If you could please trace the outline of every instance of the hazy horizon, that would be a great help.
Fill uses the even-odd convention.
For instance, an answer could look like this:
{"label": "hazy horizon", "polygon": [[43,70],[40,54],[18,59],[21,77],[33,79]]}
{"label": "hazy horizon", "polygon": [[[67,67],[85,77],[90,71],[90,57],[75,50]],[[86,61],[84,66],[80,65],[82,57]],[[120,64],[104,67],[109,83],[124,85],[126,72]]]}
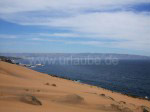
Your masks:
{"label": "hazy horizon", "polygon": [[69,53],[65,52],[67,53],[59,52],[50,52],[52,53],[48,52],[50,53],[46,52],[13,52],[15,53],[11,52],[0,52],[0,55],[3,56],[1,54],[108,54],[121,55],[128,55],[135,56],[133,55],[138,56],[143,56],[150,57],[150,55],[146,55],[134,54],[118,53],[107,53],[93,52],[94,53],[90,52],[92,53],[88,52],[74,52],[76,53],[67,52]]}

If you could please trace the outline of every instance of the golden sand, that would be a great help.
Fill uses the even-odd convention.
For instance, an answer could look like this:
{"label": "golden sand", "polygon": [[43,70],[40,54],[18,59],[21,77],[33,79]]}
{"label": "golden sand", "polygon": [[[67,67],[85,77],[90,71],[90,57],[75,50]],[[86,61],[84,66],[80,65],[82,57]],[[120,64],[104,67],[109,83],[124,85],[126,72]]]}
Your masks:
{"label": "golden sand", "polygon": [[150,105],[150,102],[146,100],[135,98],[134,98],[107,90],[93,86],[72,81],[64,79],[53,77],[46,74],[40,73],[21,66],[0,61],[0,112],[144,112],[145,110],[150,111],[149,109]]}

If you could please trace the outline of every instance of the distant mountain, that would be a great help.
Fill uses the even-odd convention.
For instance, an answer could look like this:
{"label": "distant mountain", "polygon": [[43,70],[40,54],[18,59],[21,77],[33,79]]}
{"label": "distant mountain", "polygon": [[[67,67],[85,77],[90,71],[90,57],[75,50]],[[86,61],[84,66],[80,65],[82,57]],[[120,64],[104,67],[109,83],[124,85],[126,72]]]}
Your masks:
{"label": "distant mountain", "polygon": [[22,58],[31,57],[44,57],[57,58],[61,57],[66,58],[70,57],[75,58],[99,58],[103,59],[108,58],[114,58],[128,60],[150,60],[150,57],[148,56],[133,55],[125,54],[121,54],[105,53],[0,53],[0,57],[1,56],[18,57]]}

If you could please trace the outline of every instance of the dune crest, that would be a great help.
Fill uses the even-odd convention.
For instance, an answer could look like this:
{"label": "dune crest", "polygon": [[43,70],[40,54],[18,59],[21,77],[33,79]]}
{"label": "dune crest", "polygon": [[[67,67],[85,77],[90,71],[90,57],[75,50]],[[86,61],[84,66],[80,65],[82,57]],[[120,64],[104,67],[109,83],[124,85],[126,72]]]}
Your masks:
{"label": "dune crest", "polygon": [[49,75],[37,72],[21,66],[0,61],[0,112],[19,112],[17,111],[24,112],[79,112],[150,112],[150,102],[142,99],[134,98],[117,93],[102,89],[94,86],[78,83],[72,81],[54,77],[50,76]]}

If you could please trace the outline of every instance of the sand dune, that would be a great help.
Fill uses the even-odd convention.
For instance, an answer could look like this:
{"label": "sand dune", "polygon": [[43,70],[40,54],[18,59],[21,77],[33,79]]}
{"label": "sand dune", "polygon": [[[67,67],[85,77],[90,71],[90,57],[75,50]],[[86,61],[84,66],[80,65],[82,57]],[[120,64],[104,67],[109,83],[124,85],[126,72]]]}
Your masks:
{"label": "sand dune", "polygon": [[12,64],[0,61],[0,112],[150,112],[150,102],[142,99],[134,98],[117,93],[107,90],[93,86],[88,85],[75,82],[68,80],[63,79],[50,76],[46,74],[41,73],[31,70],[27,68]]}

